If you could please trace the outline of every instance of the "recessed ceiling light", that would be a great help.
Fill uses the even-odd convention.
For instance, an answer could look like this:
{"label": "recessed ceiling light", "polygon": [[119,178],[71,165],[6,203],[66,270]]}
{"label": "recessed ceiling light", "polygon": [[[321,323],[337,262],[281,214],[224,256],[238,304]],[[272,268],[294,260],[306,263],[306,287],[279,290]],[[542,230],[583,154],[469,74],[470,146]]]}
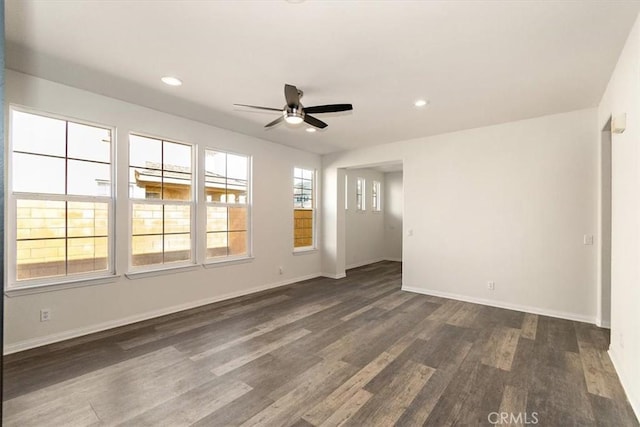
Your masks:
{"label": "recessed ceiling light", "polygon": [[419,99],[414,102],[414,105],[417,107],[423,107],[427,105],[428,105],[428,101],[423,99]]}
{"label": "recessed ceiling light", "polygon": [[306,132],[312,133],[316,132],[316,129],[314,128],[308,127],[310,128],[306,128]]}
{"label": "recessed ceiling light", "polygon": [[179,79],[175,77],[169,76],[165,76],[161,78],[162,82],[168,85],[173,86],[180,86],[182,85],[182,81]]}

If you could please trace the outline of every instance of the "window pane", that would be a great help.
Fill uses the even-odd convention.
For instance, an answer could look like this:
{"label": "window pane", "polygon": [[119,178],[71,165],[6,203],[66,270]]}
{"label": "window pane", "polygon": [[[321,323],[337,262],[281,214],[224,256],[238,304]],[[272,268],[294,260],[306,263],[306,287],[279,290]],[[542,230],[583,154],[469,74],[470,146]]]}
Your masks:
{"label": "window pane", "polygon": [[228,207],[229,223],[229,231],[247,231],[247,208],[241,207]]}
{"label": "window pane", "polygon": [[107,129],[70,122],[68,124],[68,157],[110,163],[111,141],[111,131]]}
{"label": "window pane", "polygon": [[247,157],[230,154],[227,154],[227,177],[233,179],[237,179],[246,181],[247,177]]}
{"label": "window pane", "polygon": [[[163,216],[162,205],[150,204],[133,204],[132,209],[132,235],[151,234],[162,234],[163,230]],[[160,243],[160,250],[162,249],[162,245]],[[134,249],[134,254],[138,253]]]}
{"label": "window pane", "polygon": [[226,177],[226,153],[217,152],[215,151],[207,150],[205,160],[205,171],[206,175],[214,177]]}
{"label": "window pane", "polygon": [[191,173],[191,165],[192,161],[191,150],[191,146],[188,145],[164,141],[163,165],[163,169],[167,171],[182,172]]}
{"label": "window pane", "polygon": [[17,280],[25,280],[46,277],[60,276],[66,274],[66,266],[65,259],[66,255],[65,244],[65,238],[60,239],[36,240],[17,241],[16,267],[17,273]]}
{"label": "window pane", "polygon": [[313,179],[313,172],[314,171],[310,170],[303,169],[302,172],[302,176],[304,179],[311,180]]}
{"label": "window pane", "polygon": [[313,245],[313,210],[307,209],[294,209],[294,247],[305,247]]}
{"label": "window pane", "polygon": [[151,236],[132,236],[132,266],[142,266],[147,265],[162,264],[163,258],[163,239],[162,235],[155,235]]}
{"label": "window pane", "polygon": [[150,167],[158,169],[161,169],[162,161],[162,140],[144,137],[131,134],[129,137],[130,141],[129,164],[131,166]]}
{"label": "window pane", "polygon": [[68,202],[67,225],[68,237],[77,237],[104,236],[108,235],[108,203],[76,202]]}
{"label": "window pane", "polygon": [[68,171],[67,194],[93,196],[110,196],[111,192],[110,181],[110,177],[111,173],[109,164],[105,164],[85,161],[68,160]]}
{"label": "window pane", "polygon": [[164,171],[162,198],[166,200],[191,200],[191,174]]}
{"label": "window pane", "polygon": [[294,168],[294,177],[301,178],[302,178],[302,169],[298,168]]}
{"label": "window pane", "polygon": [[74,238],[68,239],[68,253],[67,274],[91,272],[96,271],[103,271],[107,269],[108,265],[107,259],[108,255],[108,237],[92,238]]}
{"label": "window pane", "polygon": [[228,256],[228,232],[211,232],[207,234],[207,257],[211,257]]}
{"label": "window pane", "polygon": [[16,192],[25,192],[55,194],[65,194],[65,163],[64,159],[55,158],[37,155],[14,153],[13,158],[13,190]]}
{"label": "window pane", "polygon": [[166,263],[189,260],[191,257],[191,239],[189,233],[181,234],[164,235],[164,262]]}
{"label": "window pane", "polygon": [[150,199],[160,199],[162,194],[162,179],[160,170],[131,167],[129,175],[129,193],[131,198]]}
{"label": "window pane", "polygon": [[65,201],[17,200],[17,240],[30,239],[61,238],[65,238]]}
{"label": "window pane", "polygon": [[227,217],[227,207],[221,207],[207,206],[207,232],[218,231],[226,231],[228,226]]}
{"label": "window pane", "polygon": [[247,235],[245,231],[239,231],[237,232],[229,232],[228,241],[228,247],[229,255],[240,255],[247,254]]}
{"label": "window pane", "polygon": [[66,125],[65,121],[22,112],[16,111],[12,111],[12,145],[14,151],[21,151],[65,157],[65,151]]}
{"label": "window pane", "polygon": [[164,205],[164,233],[189,233],[191,228],[190,206],[186,205]]}

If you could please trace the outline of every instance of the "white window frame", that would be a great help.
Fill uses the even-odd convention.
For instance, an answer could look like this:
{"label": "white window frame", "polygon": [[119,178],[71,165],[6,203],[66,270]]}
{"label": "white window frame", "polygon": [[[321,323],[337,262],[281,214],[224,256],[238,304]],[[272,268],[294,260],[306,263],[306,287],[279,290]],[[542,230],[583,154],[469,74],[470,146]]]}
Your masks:
{"label": "white window frame", "polygon": [[[191,176],[191,197],[190,201],[165,199],[156,199],[134,198],[131,197],[128,177],[127,180],[128,218],[128,276],[133,277],[137,274],[144,278],[144,273],[178,269],[197,265],[197,231],[196,212],[197,206],[196,193],[196,177],[198,176],[197,159],[197,145],[192,143],[185,142],[172,138],[167,138],[143,132],[132,131],[127,134],[127,178],[129,175],[131,166],[130,151],[130,138],[132,135],[159,140],[163,143],[164,142],[186,145],[191,147],[191,163],[192,167]],[[138,266],[133,266],[132,262],[133,254],[133,249],[132,245],[133,237],[133,204],[174,205],[190,205],[190,250],[191,256],[189,260],[167,263]]]}
{"label": "white window frame", "polygon": [[373,180],[372,185],[371,197],[372,203],[372,211],[375,212],[381,212],[381,182],[376,180]]}
{"label": "white window frame", "polygon": [[356,211],[361,212],[366,212],[366,179],[361,177],[357,177],[356,182]]}
{"label": "white window frame", "polygon": [[[292,170],[292,179],[291,177],[292,189],[295,176],[295,169],[300,169],[312,172],[312,205],[311,209],[312,213],[312,245],[301,247],[295,247],[295,235],[293,236],[292,243],[294,253],[302,253],[316,251],[317,249],[317,199],[318,191],[317,187],[318,175],[316,168],[310,168],[295,166]],[[291,209],[293,221],[295,220],[293,212],[296,208],[292,196],[292,209]],[[294,231],[296,227],[292,227],[292,231]]]}
{"label": "white window frame", "polygon": [[[210,147],[205,147],[202,157],[202,171],[203,169],[202,190],[198,192],[201,194],[204,201],[204,237],[200,246],[203,254],[203,265],[230,263],[245,260],[253,259],[253,235],[252,230],[253,224],[252,207],[253,203],[252,178],[253,158],[251,155]],[[247,190],[246,203],[228,203],[209,201],[206,200],[206,168],[205,164],[207,151],[211,151],[245,157],[247,160]],[[247,211],[247,223],[246,227],[247,239],[247,253],[239,255],[231,255],[215,257],[207,257],[207,224],[208,218],[206,210],[208,206],[217,207],[246,207]]]}
{"label": "white window frame", "polygon": [[348,210],[349,199],[348,195],[349,191],[348,192],[349,186],[349,182],[348,178],[349,178],[347,174],[345,174],[345,185],[344,189],[345,195],[344,201],[345,205],[345,210]]}
{"label": "white window frame", "polygon": [[[114,240],[115,221],[116,169],[115,165],[116,127],[104,124],[47,112],[15,104],[10,104],[9,109],[7,154],[6,158],[7,166],[7,224],[5,248],[8,249],[5,264],[6,277],[4,290],[9,294],[13,292],[19,293],[30,290],[56,288],[113,278],[116,276],[115,267],[115,249]],[[110,151],[110,196],[86,196],[59,194],[25,193],[13,192],[13,121],[14,111],[89,126],[107,129],[111,132]],[[107,203],[108,208],[107,251],[107,270],[84,273],[70,274],[17,281],[17,200],[35,200]],[[69,157],[65,155],[65,162]]]}

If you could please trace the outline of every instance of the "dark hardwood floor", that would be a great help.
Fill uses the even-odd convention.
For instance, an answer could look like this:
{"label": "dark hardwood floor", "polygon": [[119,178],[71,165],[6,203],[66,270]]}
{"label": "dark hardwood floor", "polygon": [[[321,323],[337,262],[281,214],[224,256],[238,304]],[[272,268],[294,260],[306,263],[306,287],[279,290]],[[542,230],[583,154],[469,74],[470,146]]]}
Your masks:
{"label": "dark hardwood floor", "polygon": [[502,425],[535,424],[545,426],[638,426],[607,354],[608,332],[592,325],[400,291],[401,273],[400,263],[382,262],[349,271],[346,280],[315,279],[16,354],[5,357],[4,424],[10,426],[156,425],[171,426],[191,425],[204,426],[250,425],[285,426],[489,425],[500,420]]}

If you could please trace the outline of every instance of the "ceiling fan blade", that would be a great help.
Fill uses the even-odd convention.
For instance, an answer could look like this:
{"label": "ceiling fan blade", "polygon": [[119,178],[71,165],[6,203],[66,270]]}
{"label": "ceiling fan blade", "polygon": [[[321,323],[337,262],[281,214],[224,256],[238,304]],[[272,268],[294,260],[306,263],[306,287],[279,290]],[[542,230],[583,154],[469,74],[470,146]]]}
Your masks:
{"label": "ceiling fan blade", "polygon": [[305,114],[304,118],[304,122],[318,128],[323,129],[327,127],[328,125],[324,122],[318,119],[307,114]]}
{"label": "ceiling fan blade", "polygon": [[304,109],[305,113],[313,114],[320,113],[330,113],[335,112],[348,111],[353,110],[352,104],[333,104],[329,105],[325,105],[306,107]]}
{"label": "ceiling fan blade", "polygon": [[286,102],[289,107],[295,107],[299,106],[299,101],[300,103],[298,89],[294,86],[293,85],[285,84],[284,90]]}
{"label": "ceiling fan blade", "polygon": [[284,121],[284,117],[282,114],[281,116],[271,122],[266,125],[265,124],[265,128],[268,128],[276,125]]}
{"label": "ceiling fan blade", "polygon": [[252,108],[261,110],[274,111],[282,112],[282,109],[273,108],[269,107],[256,106],[252,105],[240,104],[232,104],[235,106],[239,106]]}

